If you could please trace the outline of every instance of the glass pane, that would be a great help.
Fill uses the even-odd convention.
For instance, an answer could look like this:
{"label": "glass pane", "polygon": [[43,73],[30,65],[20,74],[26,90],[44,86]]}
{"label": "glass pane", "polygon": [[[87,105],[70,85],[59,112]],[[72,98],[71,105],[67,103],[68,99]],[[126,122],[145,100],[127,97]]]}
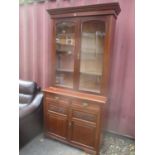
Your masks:
{"label": "glass pane", "polygon": [[103,54],[103,49],[105,33],[105,24],[103,21],[99,21],[91,20],[93,21],[88,21],[83,23],[82,25],[81,38],[81,49],[80,68],[80,84],[79,89],[93,92],[100,92],[100,87],[102,74]]}
{"label": "glass pane", "polygon": [[75,24],[72,22],[62,22],[58,24],[57,23],[56,32],[56,85],[58,86],[62,86],[66,87],[73,88],[73,81],[74,63],[74,57],[73,59],[75,44]]}

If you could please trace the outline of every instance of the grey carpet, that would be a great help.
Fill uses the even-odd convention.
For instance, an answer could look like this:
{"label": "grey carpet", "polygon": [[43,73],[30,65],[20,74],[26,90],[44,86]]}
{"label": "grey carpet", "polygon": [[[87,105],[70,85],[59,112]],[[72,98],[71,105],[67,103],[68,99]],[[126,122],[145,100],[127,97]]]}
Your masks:
{"label": "grey carpet", "polygon": [[[64,144],[52,139],[44,138],[43,134],[41,134],[35,138],[20,150],[19,155],[86,155],[84,152],[78,149]],[[134,140],[133,140],[126,138],[121,138],[117,136],[110,134],[105,134],[104,141],[104,146],[102,146],[100,155],[134,155],[135,153],[135,147]]]}

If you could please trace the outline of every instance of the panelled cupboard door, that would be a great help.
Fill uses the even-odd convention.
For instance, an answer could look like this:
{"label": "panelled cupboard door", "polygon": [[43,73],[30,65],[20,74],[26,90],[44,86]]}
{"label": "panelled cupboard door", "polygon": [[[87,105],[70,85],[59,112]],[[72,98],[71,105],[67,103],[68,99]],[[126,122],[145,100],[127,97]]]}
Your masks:
{"label": "panelled cupboard door", "polygon": [[72,120],[71,125],[72,123],[70,130],[70,142],[71,142],[78,145],[86,147],[91,149],[95,149],[95,145],[96,139],[95,141],[96,133],[96,128],[93,124],[83,121]]}
{"label": "panelled cupboard door", "polygon": [[62,116],[64,115],[57,114],[50,112],[49,114],[48,112],[47,119],[47,131],[48,133],[53,135],[59,138],[66,140],[67,139],[67,135],[68,129],[67,130],[68,125],[67,127],[68,123],[67,116]]}

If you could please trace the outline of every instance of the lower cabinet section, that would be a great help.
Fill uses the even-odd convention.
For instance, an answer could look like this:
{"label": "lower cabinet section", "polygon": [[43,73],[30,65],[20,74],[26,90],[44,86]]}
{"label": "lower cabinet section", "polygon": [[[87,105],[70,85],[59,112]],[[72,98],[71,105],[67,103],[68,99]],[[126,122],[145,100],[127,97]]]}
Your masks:
{"label": "lower cabinet section", "polygon": [[44,92],[45,96],[44,101],[44,123],[45,135],[58,140],[79,148],[92,155],[99,155],[100,142],[100,138],[102,123],[103,106],[101,103],[87,99],[78,99],[75,97],[70,97],[63,95],[51,93],[48,93]]}

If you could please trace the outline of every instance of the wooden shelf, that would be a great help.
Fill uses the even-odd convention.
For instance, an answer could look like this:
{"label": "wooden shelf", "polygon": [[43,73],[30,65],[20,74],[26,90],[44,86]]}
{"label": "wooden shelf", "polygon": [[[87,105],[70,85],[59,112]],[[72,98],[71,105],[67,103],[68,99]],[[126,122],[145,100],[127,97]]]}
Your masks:
{"label": "wooden shelf", "polygon": [[62,84],[56,84],[55,86],[68,88],[72,89],[73,87],[73,86]]}
{"label": "wooden shelf", "polygon": [[73,44],[69,44],[56,42],[56,44],[58,44],[62,46],[76,46]]}
{"label": "wooden shelf", "polygon": [[[75,33],[65,33],[65,36],[71,36],[75,35]],[[59,34],[56,35],[58,36],[64,36],[64,34],[63,33],[59,33]],[[63,26],[62,25],[62,27],[63,27]]]}
{"label": "wooden shelf", "polygon": [[66,54],[70,55],[74,52],[70,51],[60,50],[56,50],[57,53],[60,54]]}
{"label": "wooden shelf", "polygon": [[82,32],[82,36],[86,37],[93,38],[97,36],[97,37],[100,36],[101,37],[105,36],[105,32],[100,33],[102,32],[90,33]]}
{"label": "wooden shelf", "polygon": [[[98,76],[102,76],[102,73],[94,72],[88,72],[80,71],[81,74],[84,74]],[[75,70],[63,69],[56,69],[56,71],[61,72],[68,72],[73,73],[74,71]]]}
{"label": "wooden shelf", "polygon": [[94,89],[89,89],[83,88],[79,88],[79,90],[90,92],[95,93],[100,93],[100,90]]}
{"label": "wooden shelf", "polygon": [[[102,52],[82,52],[83,50],[81,52],[81,54],[85,54],[88,55],[86,54],[98,55],[102,55],[104,53]],[[89,50],[88,48],[87,51]]]}
{"label": "wooden shelf", "polygon": [[56,71],[61,72],[66,72],[73,73],[74,71],[75,70],[63,69],[56,69]]}
{"label": "wooden shelf", "polygon": [[81,74],[84,74],[97,76],[102,76],[102,73],[94,72],[88,72],[80,71]]}

